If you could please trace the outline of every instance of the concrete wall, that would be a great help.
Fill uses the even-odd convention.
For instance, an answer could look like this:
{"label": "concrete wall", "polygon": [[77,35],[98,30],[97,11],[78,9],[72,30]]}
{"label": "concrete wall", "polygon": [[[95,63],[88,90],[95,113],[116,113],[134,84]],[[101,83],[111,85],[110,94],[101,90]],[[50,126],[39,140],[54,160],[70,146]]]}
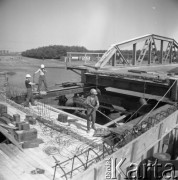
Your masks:
{"label": "concrete wall", "polygon": [[[164,137],[177,127],[178,119],[178,111],[176,111],[173,113],[165,119],[155,126],[140,136],[135,139],[119,150],[106,158],[107,159],[100,161],[102,162],[97,163],[81,174],[80,174],[72,179],[75,180],[103,180],[108,179],[110,178],[106,178],[106,168],[107,168],[106,164],[107,160],[113,159],[117,159],[116,164],[117,165],[121,159],[125,159],[125,160],[121,166],[121,170],[125,171],[128,166],[129,166],[131,162],[136,163],[138,163],[145,158],[150,156],[154,153],[163,151],[161,147],[163,140]],[[118,176],[118,172],[116,170],[116,175],[117,179],[121,180],[124,179],[124,176]]]}

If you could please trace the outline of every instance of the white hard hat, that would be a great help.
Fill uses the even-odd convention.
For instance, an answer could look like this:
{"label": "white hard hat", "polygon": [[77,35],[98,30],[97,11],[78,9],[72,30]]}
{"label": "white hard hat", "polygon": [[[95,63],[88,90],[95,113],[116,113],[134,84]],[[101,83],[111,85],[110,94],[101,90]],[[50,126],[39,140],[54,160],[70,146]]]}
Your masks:
{"label": "white hard hat", "polygon": [[91,89],[90,92],[92,94],[93,94],[97,95],[97,91],[95,89]]}
{"label": "white hard hat", "polygon": [[30,78],[32,76],[30,74],[26,74],[26,78]]}
{"label": "white hard hat", "polygon": [[44,68],[45,67],[44,64],[41,64],[41,68]]}

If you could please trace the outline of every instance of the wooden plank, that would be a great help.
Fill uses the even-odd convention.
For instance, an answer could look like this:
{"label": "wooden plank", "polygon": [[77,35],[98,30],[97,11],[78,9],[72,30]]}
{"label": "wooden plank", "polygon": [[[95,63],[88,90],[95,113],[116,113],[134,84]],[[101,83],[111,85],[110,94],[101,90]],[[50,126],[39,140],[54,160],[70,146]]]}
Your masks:
{"label": "wooden plank", "polygon": [[[25,148],[24,153],[27,155],[31,157],[32,155],[33,159],[36,159],[34,160],[39,161],[39,164],[42,163],[46,164],[48,166],[48,170],[52,169],[53,170],[53,168],[52,168],[54,165],[54,158],[53,160],[52,156],[47,155],[43,150],[41,147],[37,147],[39,148],[32,148],[26,149]],[[14,151],[17,151],[18,150],[17,147],[12,144],[9,144],[10,148]],[[52,173],[54,171],[49,171]]]}
{"label": "wooden plank", "polygon": [[8,139],[22,151],[23,151],[23,150],[19,144],[12,135],[8,133],[8,131],[1,126],[0,127],[0,132]]}
{"label": "wooden plank", "polygon": [[173,42],[174,39],[170,38],[157,35],[153,34],[153,38],[159,40],[168,41],[169,42]]}
{"label": "wooden plank", "polygon": [[[23,168],[22,168],[10,158],[2,151],[0,151],[0,162],[4,165],[2,166],[7,166],[6,168],[17,176],[18,179],[17,180],[31,180],[34,178],[29,176],[31,175],[27,173],[28,172],[25,172]],[[16,178],[14,176],[12,180]]]}
{"label": "wooden plank", "polygon": [[136,45],[138,44],[134,43],[133,46],[133,54],[132,61],[132,65],[136,65]]}
{"label": "wooden plank", "polygon": [[[25,154],[30,154],[30,156],[33,156],[37,162],[38,161],[40,163],[44,163],[48,166],[49,166],[48,170],[52,169],[53,171],[52,167],[53,167],[55,163],[54,162],[54,158],[53,160],[52,156],[47,155],[44,151],[43,152],[41,148],[40,150],[40,146],[39,148],[31,148],[23,150],[25,151]],[[53,172],[51,171],[50,171],[51,173]]]}
{"label": "wooden plank", "polygon": [[34,170],[34,167],[30,166],[25,160],[25,159],[20,157],[18,154],[19,153],[16,153],[6,146],[8,145],[2,144],[0,146],[0,150],[6,154],[16,165],[17,163],[20,168],[23,168],[24,171],[29,172],[32,170]]}
{"label": "wooden plank", "polygon": [[136,154],[138,147],[138,140],[134,142],[133,141],[131,153],[130,162],[135,162],[136,158],[135,160],[136,156],[137,152]]}
{"label": "wooden plank", "polygon": [[100,105],[101,108],[104,108],[109,110],[114,111],[116,108],[103,105]]}
{"label": "wooden plank", "polygon": [[[51,179],[54,172],[54,170],[51,165],[51,163],[49,166],[49,162],[47,163],[42,160],[41,157],[42,152],[41,149],[37,148],[28,149],[24,150],[23,154],[22,152],[18,152],[18,151],[17,147],[13,146],[11,146],[11,149],[16,153],[20,153],[18,154],[22,156],[21,157],[26,159],[31,165],[36,166],[39,168],[41,167],[41,168],[45,170],[45,175],[50,179]],[[60,175],[59,173],[56,173],[56,178],[61,176]],[[53,162],[53,167],[55,164],[53,160]],[[38,152],[41,151],[41,153]]]}
{"label": "wooden plank", "polygon": [[103,126],[107,127],[114,124],[119,122],[123,120],[126,116],[127,115],[123,115],[121,116],[118,118],[117,118],[114,120],[108,123],[103,125]]}
{"label": "wooden plank", "polygon": [[63,106],[54,105],[52,106],[58,109],[62,109],[73,110],[81,110],[86,111],[86,109],[84,108],[79,107],[75,107]]}
{"label": "wooden plank", "polygon": [[11,126],[1,123],[0,122],[0,126],[10,129],[15,129],[13,130],[17,129],[17,127]]}
{"label": "wooden plank", "polygon": [[0,180],[23,180],[21,179],[15,175],[12,171],[8,169],[8,166],[7,168],[5,165],[1,166],[0,167]]}
{"label": "wooden plank", "polygon": [[48,93],[53,92],[59,91],[68,90],[72,89],[81,88],[80,86],[74,86],[70,87],[64,87],[56,89],[50,90],[49,89]]}
{"label": "wooden plank", "polygon": [[[28,159],[29,159],[29,155],[23,156],[22,157],[22,152],[18,151],[15,151],[17,152],[11,150],[7,145],[3,144],[1,144],[0,149],[14,161],[22,168],[27,172],[32,172],[30,171],[37,169],[35,168],[39,168],[37,163],[32,165]],[[49,178],[48,178],[43,174],[35,174],[35,176],[33,176],[35,180],[49,180]]]}
{"label": "wooden plank", "polygon": [[[110,155],[110,158],[115,159],[116,157],[119,161],[122,159],[126,158],[126,159],[122,165],[122,169],[125,173],[127,167],[129,166],[131,161],[133,160],[135,164],[140,162],[140,158],[146,153],[147,153],[149,149],[150,149],[161,140],[154,140],[157,139],[159,130],[159,124],[161,124],[163,121],[163,136],[164,136],[174,129],[177,125],[176,123],[178,112],[178,111],[177,111],[173,113],[165,119],[154,127],[153,127],[146,132],[124,146],[114,153]],[[73,179],[78,180],[76,179],[85,180],[89,180],[91,176],[93,173],[91,170],[95,168],[96,168],[102,173],[98,173],[96,178],[99,179],[104,179],[106,171],[102,171],[105,170],[106,170],[106,163],[104,163],[105,160],[102,161],[94,165],[83,173],[82,176],[74,177]],[[137,141],[136,146],[135,145],[136,150],[132,149],[132,144],[136,141]],[[131,152],[134,152],[135,154],[131,159]],[[123,177],[120,179],[124,179],[124,175]]]}
{"label": "wooden plank", "polygon": [[[128,95],[139,97],[143,97],[143,93],[133,91],[127,90],[117,89],[117,93]],[[152,99],[159,100],[163,97],[161,96],[148,94],[144,93],[144,97],[147,99]],[[162,100],[162,102],[172,103],[173,102],[168,99],[170,98],[165,98],[165,96]]]}
{"label": "wooden plank", "polygon": [[[46,95],[43,96],[46,97],[46,98],[49,97],[55,97],[64,95],[71,94],[79,93],[83,92],[83,88],[81,87],[77,87],[73,88],[75,87],[72,87],[68,88],[57,89],[49,91],[48,91]],[[42,96],[44,95],[40,95]]]}

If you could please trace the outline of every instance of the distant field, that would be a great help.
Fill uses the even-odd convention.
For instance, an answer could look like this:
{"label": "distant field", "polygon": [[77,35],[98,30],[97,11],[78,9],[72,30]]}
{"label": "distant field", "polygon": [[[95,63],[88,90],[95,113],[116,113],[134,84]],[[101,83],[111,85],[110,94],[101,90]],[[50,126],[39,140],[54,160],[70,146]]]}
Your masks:
{"label": "distant field", "polygon": [[[65,63],[57,60],[42,60],[17,56],[0,56],[0,72],[4,71],[8,72],[8,77],[10,86],[20,91],[24,91],[25,89],[24,80],[25,82],[25,75],[28,73],[32,75],[39,68],[41,64],[45,64],[47,71],[47,78],[48,86],[50,86],[51,87],[63,82],[73,82],[80,81],[80,77],[75,73],[71,71],[65,69]],[[37,75],[34,82],[38,82],[38,76]]]}

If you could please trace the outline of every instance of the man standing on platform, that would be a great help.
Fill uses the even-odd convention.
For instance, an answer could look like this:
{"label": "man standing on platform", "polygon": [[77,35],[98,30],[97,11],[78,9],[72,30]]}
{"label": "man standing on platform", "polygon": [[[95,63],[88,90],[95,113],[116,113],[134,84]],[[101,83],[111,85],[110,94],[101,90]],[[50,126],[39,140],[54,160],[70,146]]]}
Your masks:
{"label": "man standing on platform", "polygon": [[35,85],[35,83],[30,82],[31,75],[29,74],[26,75],[25,85],[27,89],[27,94],[26,101],[24,105],[25,107],[29,107],[29,102],[31,102],[31,105],[35,106],[34,99],[33,98],[32,85]]}
{"label": "man standing on platform", "polygon": [[41,68],[40,68],[36,71],[34,75],[38,73],[40,74],[39,77],[38,86],[38,90],[37,90],[40,94],[42,83],[43,81],[46,92],[47,90],[48,92],[47,82],[46,84],[46,79],[45,75],[47,71],[46,70],[44,64],[41,64]]}
{"label": "man standing on platform", "polygon": [[99,107],[99,103],[97,95],[97,91],[95,89],[91,89],[90,91],[90,95],[87,98],[85,102],[85,103],[87,106],[87,131],[89,134],[90,130],[90,125],[92,121],[92,127],[95,131],[96,129],[95,125],[96,117],[96,112]]}

